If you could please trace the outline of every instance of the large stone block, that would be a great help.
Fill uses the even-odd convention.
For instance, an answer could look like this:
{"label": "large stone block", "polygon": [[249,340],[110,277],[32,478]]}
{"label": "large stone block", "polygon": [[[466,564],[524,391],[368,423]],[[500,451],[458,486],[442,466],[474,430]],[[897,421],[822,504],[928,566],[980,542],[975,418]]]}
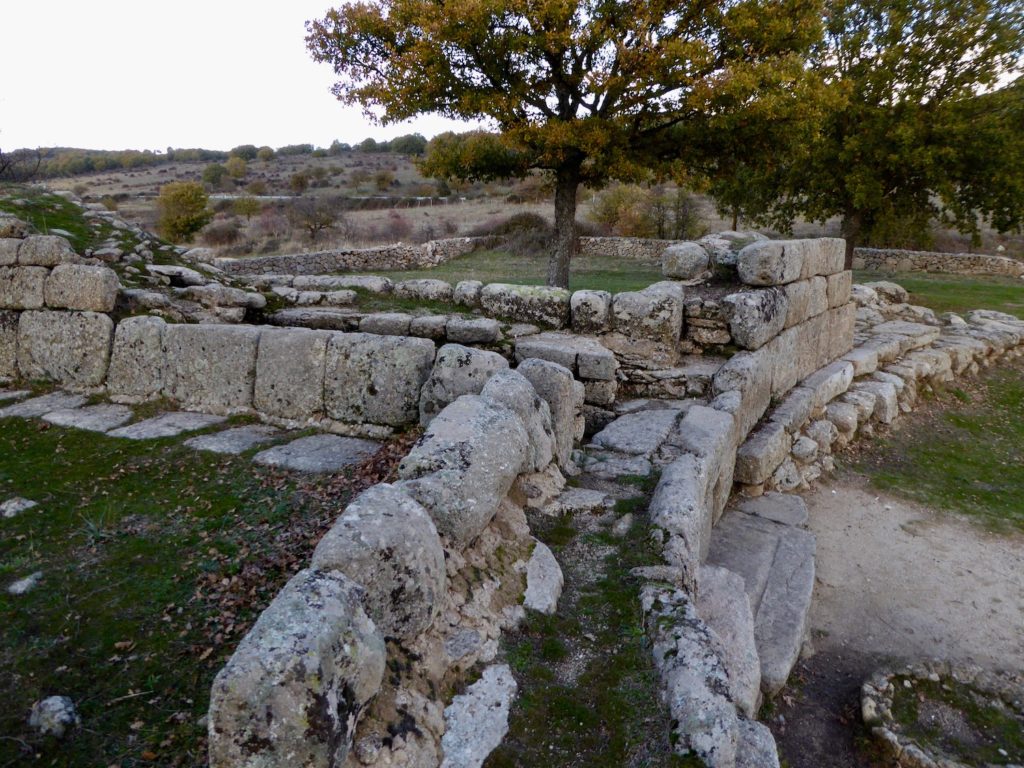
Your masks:
{"label": "large stone block", "polygon": [[53,267],[63,263],[76,263],[80,260],[68,241],[63,237],[48,235],[37,235],[28,237],[24,240],[18,250],[18,264],[24,266]]}
{"label": "large stone block", "polygon": [[751,285],[764,286],[784,285],[800,279],[804,262],[804,253],[807,249],[806,241],[759,241],[746,246],[737,255],[737,270],[741,282]]}
{"label": "large stone block", "polygon": [[421,391],[419,406],[421,424],[426,425],[445,407],[464,394],[479,394],[490,377],[497,372],[508,368],[508,361],[497,353],[467,347],[457,344],[446,344],[438,351],[433,368]]}
{"label": "large stone block", "polygon": [[716,397],[731,391],[738,391],[741,396],[740,406],[732,412],[737,421],[736,428],[738,436],[744,437],[763,415],[770,404],[772,392],[773,354],[774,342],[754,352],[741,352],[735,355],[715,373],[712,383],[712,392]]}
{"label": "large stone block", "polygon": [[307,329],[267,328],[261,332],[258,349],[253,404],[256,409],[271,416],[285,419],[303,421],[322,414],[324,410],[324,384],[327,346],[332,333]]}
{"label": "large stone block", "polygon": [[439,535],[426,510],[402,490],[392,485],[379,484],[365,491],[355,499],[320,541],[313,554],[312,566],[320,570],[341,572],[366,589],[363,603],[369,615],[385,637],[409,641],[414,639],[433,623],[444,603],[446,577],[444,551]]}
{"label": "large stone block", "polygon": [[49,273],[47,269],[40,267],[0,267],[0,309],[15,309],[22,310],[39,309],[44,306],[44,295],[45,283]]}
{"label": "large stone block", "polygon": [[412,279],[399,282],[394,285],[394,294],[399,297],[425,301],[451,302],[453,298],[453,287],[445,281],[436,279]]}
{"label": "large stone block", "polygon": [[788,308],[785,327],[790,328],[799,324],[810,318],[820,314],[828,309],[827,300],[827,286],[826,279],[822,277],[816,277],[806,280],[800,280],[786,285],[782,289],[788,300]]}
{"label": "large stone block", "polygon": [[849,302],[851,294],[853,279],[853,272],[845,270],[827,277],[827,294],[828,308],[833,309]]}
{"label": "large stone block", "polygon": [[114,402],[141,402],[158,397],[163,392],[165,361],[163,347],[166,324],[160,317],[140,316],[123,319],[116,328],[107,380],[107,389]]}
{"label": "large stone block", "polygon": [[727,296],[722,301],[728,321],[731,335],[735,343],[742,348],[753,350],[759,349],[782,331],[787,321],[788,301],[785,292],[774,288],[763,290],[745,291]]}
{"label": "large stone block", "polygon": [[20,314],[18,337],[18,368],[21,376],[28,379],[48,379],[72,390],[96,388],[102,385],[107,373],[114,327],[111,319],[103,314],[87,312],[65,312],[27,311]]}
{"label": "large stone block", "polygon": [[695,585],[698,567],[709,548],[714,515],[712,492],[717,480],[716,464],[707,457],[684,453],[665,468],[648,508],[648,515],[652,523],[666,533],[664,555],[669,564],[683,570],[683,584],[691,588]]}
{"label": "large stone block", "polygon": [[21,239],[17,238],[0,237],[0,266],[13,266],[17,264],[17,253],[22,241]]}
{"label": "large stone block", "polygon": [[627,292],[616,294],[612,301],[612,322],[615,331],[629,338],[648,339],[671,345],[678,343],[682,330],[684,307],[683,290],[677,283],[663,282],[654,284],[639,292]]}
{"label": "large stone block", "polygon": [[518,415],[530,440],[530,464],[529,471],[536,472],[542,471],[554,459],[555,437],[550,408],[546,400],[539,396],[531,383],[519,371],[499,370],[489,378],[481,393],[485,399],[508,407]]}
{"label": "large stone block", "polygon": [[442,537],[460,550],[468,546],[490,522],[517,475],[528,466],[530,441],[524,427],[515,411],[476,395],[464,395],[449,405],[435,417],[422,437],[399,465],[398,474],[404,481],[400,486],[427,509]]}
{"label": "large stone block", "polygon": [[531,383],[539,396],[549,404],[555,438],[555,455],[561,467],[568,467],[571,463],[571,454],[575,442],[582,438],[585,425],[582,415],[582,410],[585,397],[585,389],[583,384],[574,380],[571,372],[564,367],[548,361],[532,358],[523,361],[516,370]]}
{"label": "large stone block", "polygon": [[61,264],[53,269],[45,283],[45,302],[48,307],[65,309],[102,312],[110,312],[114,309],[120,284],[116,273],[107,267],[76,264]]}
{"label": "large stone block", "polygon": [[822,365],[842,357],[853,348],[856,322],[856,306],[852,303],[846,303],[835,309],[831,310],[825,315],[827,322],[828,340],[826,354],[820,361]]}
{"label": "large stone block", "polygon": [[219,414],[244,412],[252,407],[258,345],[261,329],[249,326],[202,325],[168,325],[164,332],[164,351],[166,360],[164,393],[187,409]]}
{"label": "large stone block", "polygon": [[699,277],[710,268],[710,257],[708,253],[698,242],[683,242],[671,245],[662,253],[662,275],[667,278],[686,280],[691,280]]}
{"label": "large stone block", "polygon": [[436,352],[433,342],[425,339],[354,333],[333,335],[328,343],[325,384],[325,405],[328,416],[339,421],[355,424],[366,423],[393,426],[412,424],[418,420],[420,392],[430,373]]}
{"label": "large stone block", "polygon": [[838,238],[819,238],[805,241],[814,245],[805,251],[805,254],[801,277],[805,279],[815,276],[828,276],[839,273],[844,270],[845,254],[845,240]]}
{"label": "large stone block", "polygon": [[788,455],[792,444],[792,437],[780,422],[768,422],[755,431],[738,449],[736,459],[735,480],[743,484],[754,485],[765,482]]}
{"label": "large stone block", "polygon": [[836,361],[820,369],[803,381],[801,386],[813,391],[812,410],[821,409],[834,399],[848,390],[854,378],[854,368],[852,363],[844,361]]}
{"label": "large stone block", "polygon": [[0,310],[0,377],[11,378],[17,376],[17,343],[19,316],[18,312]]}
{"label": "large stone block", "polygon": [[295,575],[259,618],[213,683],[209,714],[209,760],[211,768],[237,768],[241,766],[306,766],[324,768],[345,764],[362,709],[381,688],[387,651],[382,637],[362,608],[363,589],[341,573],[306,569]]}
{"label": "large stone block", "polygon": [[570,320],[570,294],[566,289],[538,286],[528,286],[497,283],[492,283],[483,287],[480,293],[480,305],[489,316],[505,318],[519,322],[536,323],[556,328],[562,328],[568,325]]}
{"label": "large stone block", "polygon": [[603,332],[609,329],[612,296],[608,291],[594,290],[581,290],[573,293],[570,300],[572,329],[575,333],[586,334]]}

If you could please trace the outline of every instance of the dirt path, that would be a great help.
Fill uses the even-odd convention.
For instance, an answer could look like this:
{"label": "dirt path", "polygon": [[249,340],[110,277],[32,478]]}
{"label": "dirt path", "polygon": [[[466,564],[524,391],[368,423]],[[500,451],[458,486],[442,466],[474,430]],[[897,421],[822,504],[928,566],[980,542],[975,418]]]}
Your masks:
{"label": "dirt path", "polygon": [[811,616],[811,633],[815,654],[800,663],[771,723],[787,763],[794,768],[828,765],[842,768],[874,765],[869,749],[864,750],[857,705],[861,680],[875,667],[893,660],[939,657],[997,668],[1024,669],[1024,537],[1019,534],[993,534],[950,513],[939,513],[874,491],[862,477],[848,473],[806,496],[810,509],[810,526],[818,541],[817,580]]}

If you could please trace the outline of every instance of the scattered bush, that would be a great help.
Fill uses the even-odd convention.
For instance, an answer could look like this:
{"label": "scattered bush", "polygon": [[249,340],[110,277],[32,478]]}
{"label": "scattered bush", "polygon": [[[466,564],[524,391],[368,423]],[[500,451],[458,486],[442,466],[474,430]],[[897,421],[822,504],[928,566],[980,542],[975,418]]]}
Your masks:
{"label": "scattered bush", "polygon": [[325,230],[332,228],[339,218],[339,214],[335,206],[326,200],[313,198],[300,198],[291,205],[288,211],[288,218],[294,227],[304,230],[308,236],[311,243],[316,241],[317,237]]}
{"label": "scattered bush", "polygon": [[158,220],[158,229],[164,237],[172,242],[186,241],[205,226],[212,218],[213,214],[208,208],[208,197],[201,184],[193,182],[172,182],[161,187],[157,198]]}
{"label": "scattered bush", "polygon": [[108,211],[115,212],[118,210],[118,204],[117,200],[113,197],[109,195],[104,195],[100,200],[100,202]]}
{"label": "scattered bush", "polygon": [[264,146],[257,151],[256,158],[263,162],[267,162],[271,160],[275,157],[275,152],[270,146]]}
{"label": "scattered bush", "polygon": [[472,229],[468,234],[472,237],[496,237],[501,239],[501,247],[516,256],[533,256],[546,255],[553,248],[554,228],[545,218],[535,213],[523,212],[504,219],[489,221]]}
{"label": "scattered bush", "polygon": [[206,184],[213,188],[218,188],[227,173],[227,168],[223,165],[219,163],[212,163],[205,167],[202,174],[202,181]]}
{"label": "scattered bush", "polygon": [[659,188],[643,188],[636,185],[618,184],[600,192],[591,210],[590,217],[603,233],[618,236],[667,239],[694,239],[704,234],[706,230],[700,219],[697,202],[693,195],[684,189],[666,190]]}
{"label": "scattered bush", "polygon": [[228,175],[234,179],[240,179],[244,178],[247,172],[247,164],[246,160],[238,156],[233,156],[227,160],[224,167]]}
{"label": "scattered bush", "polygon": [[304,172],[295,172],[290,178],[289,185],[293,193],[300,195],[305,192],[309,185],[309,176]]}
{"label": "scattered bush", "polygon": [[260,202],[252,197],[245,196],[238,198],[233,201],[233,210],[236,215],[244,216],[248,222],[254,214],[259,213],[262,207]]}
{"label": "scattered bush", "polygon": [[268,186],[266,182],[261,180],[255,180],[246,185],[246,190],[250,195],[263,196],[268,193]]}
{"label": "scattered bush", "polygon": [[213,247],[221,247],[233,245],[238,242],[240,235],[240,228],[238,222],[233,220],[227,220],[215,221],[206,226],[202,231],[200,235],[200,239],[205,245]]}

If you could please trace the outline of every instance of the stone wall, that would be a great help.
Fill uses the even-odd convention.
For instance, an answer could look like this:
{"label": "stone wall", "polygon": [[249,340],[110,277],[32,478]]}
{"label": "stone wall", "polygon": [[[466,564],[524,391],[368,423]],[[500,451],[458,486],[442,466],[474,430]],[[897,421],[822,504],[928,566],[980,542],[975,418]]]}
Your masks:
{"label": "stone wall", "polygon": [[578,256],[583,257],[593,256],[608,257],[636,260],[659,261],[666,248],[681,241],[623,237],[580,237],[578,243]]}
{"label": "stone wall", "polygon": [[853,269],[887,272],[910,272],[919,271],[948,274],[1024,277],[1024,262],[1006,257],[982,254],[926,252],[894,249],[855,248]]}

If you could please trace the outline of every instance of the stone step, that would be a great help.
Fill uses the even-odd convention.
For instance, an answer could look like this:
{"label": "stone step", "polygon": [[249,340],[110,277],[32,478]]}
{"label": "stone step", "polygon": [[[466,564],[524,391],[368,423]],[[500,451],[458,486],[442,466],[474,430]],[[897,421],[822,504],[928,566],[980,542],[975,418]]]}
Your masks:
{"label": "stone step", "polygon": [[707,563],[733,571],[742,577],[754,613],[755,640],[761,665],[761,686],[766,695],[773,696],[782,688],[798,658],[805,638],[814,582],[816,541],[813,535],[800,527],[806,520],[806,507],[800,498],[781,494],[769,494],[759,499],[744,500],[727,512],[714,530]]}
{"label": "stone step", "polygon": [[649,458],[663,443],[676,425],[682,411],[670,410],[644,410],[620,416],[592,438],[591,445],[595,448]]}

